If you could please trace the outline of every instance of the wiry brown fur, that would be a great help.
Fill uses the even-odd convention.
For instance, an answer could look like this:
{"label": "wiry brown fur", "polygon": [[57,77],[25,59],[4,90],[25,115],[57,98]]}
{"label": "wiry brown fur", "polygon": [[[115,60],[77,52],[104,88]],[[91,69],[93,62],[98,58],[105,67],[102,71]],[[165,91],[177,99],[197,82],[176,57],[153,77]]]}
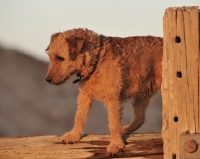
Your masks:
{"label": "wiry brown fur", "polygon": [[[78,74],[81,79],[80,84],[80,92],[78,98],[78,109],[76,113],[75,121],[73,129],[68,133],[65,134],[63,138],[64,143],[75,143],[80,139],[85,123],[87,116],[91,107],[93,98],[95,98],[105,103],[108,112],[109,120],[109,127],[111,135],[111,140],[110,144],[107,148],[108,153],[112,155],[115,154],[125,146],[122,137],[122,133],[129,133],[139,128],[145,121],[145,114],[146,108],[149,103],[150,99],[160,88],[162,79],[161,74],[162,49],[163,47],[162,38],[149,36],[139,37],[141,36],[124,38],[116,37],[108,37],[94,33],[95,32],[85,29],[74,29],[65,32],[52,35],[50,44],[47,49],[50,60],[50,64],[46,79],[49,82],[53,84],[61,84],[73,74]],[[122,102],[127,99],[131,99],[134,110],[135,118],[130,124],[121,128],[122,108]]]}

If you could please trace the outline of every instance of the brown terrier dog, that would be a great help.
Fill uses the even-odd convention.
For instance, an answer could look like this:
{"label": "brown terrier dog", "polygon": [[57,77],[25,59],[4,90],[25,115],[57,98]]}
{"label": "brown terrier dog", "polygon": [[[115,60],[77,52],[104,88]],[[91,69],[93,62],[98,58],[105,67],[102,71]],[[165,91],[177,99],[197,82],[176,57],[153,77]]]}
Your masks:
{"label": "brown terrier dog", "polygon": [[[50,58],[50,63],[46,78],[49,83],[58,85],[63,83],[74,74],[77,74],[78,78],[74,83],[79,82],[80,84],[80,92],[78,98],[78,109],[76,113],[75,121],[73,129],[64,135],[63,140],[64,143],[74,143],[80,140],[85,124],[86,119],[91,108],[93,97],[105,103],[108,112],[109,120],[109,126],[111,137],[110,145],[107,148],[107,152],[112,156],[124,148],[124,144],[122,136],[123,133],[130,133],[141,127],[145,120],[145,112],[151,97],[159,90],[160,90],[162,78],[162,59],[163,45],[162,38],[149,36],[139,37],[129,37],[125,38],[113,37],[108,37],[94,33],[95,32],[85,29],[74,29],[60,33],[52,34],[50,44],[46,50]],[[135,118],[130,124],[123,127],[121,127],[122,114],[122,102],[127,99],[131,99],[134,110]]]}

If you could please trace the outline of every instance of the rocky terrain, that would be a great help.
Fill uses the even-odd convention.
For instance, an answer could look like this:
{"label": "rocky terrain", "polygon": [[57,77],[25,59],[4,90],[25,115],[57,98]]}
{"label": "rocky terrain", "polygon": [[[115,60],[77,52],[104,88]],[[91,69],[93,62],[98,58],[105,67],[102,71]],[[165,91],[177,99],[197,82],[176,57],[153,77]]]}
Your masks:
{"label": "rocky terrain", "polygon": [[[72,127],[76,109],[76,98],[78,94],[78,84],[72,84],[72,79],[63,85],[57,86],[48,84],[45,80],[45,74],[48,66],[48,62],[40,61],[19,51],[11,49],[7,49],[1,46],[0,47],[0,136],[12,136],[37,135],[58,134],[62,134],[66,131],[69,131]],[[87,122],[85,133],[96,134],[108,133],[108,126],[106,109],[103,104],[96,101],[94,101],[92,109]],[[147,110],[147,121],[137,132],[141,133],[152,132],[161,132],[161,116],[162,118],[161,109],[161,96],[156,94]],[[128,102],[124,103],[123,120],[123,124],[127,124],[132,120],[133,114],[131,104]]]}

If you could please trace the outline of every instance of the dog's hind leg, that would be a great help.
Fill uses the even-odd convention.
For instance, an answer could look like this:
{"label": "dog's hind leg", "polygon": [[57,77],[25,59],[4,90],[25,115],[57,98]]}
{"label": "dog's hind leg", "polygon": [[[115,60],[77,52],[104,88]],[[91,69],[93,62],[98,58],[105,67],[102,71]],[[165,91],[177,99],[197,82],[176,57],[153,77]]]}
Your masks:
{"label": "dog's hind leg", "polygon": [[145,115],[146,109],[150,101],[151,97],[146,97],[146,98],[134,101],[132,98],[131,102],[132,100],[132,104],[134,111],[134,116],[135,116],[132,122],[129,124],[128,125],[124,126],[122,130],[123,134],[128,133],[130,133],[137,130],[139,128],[146,122]]}

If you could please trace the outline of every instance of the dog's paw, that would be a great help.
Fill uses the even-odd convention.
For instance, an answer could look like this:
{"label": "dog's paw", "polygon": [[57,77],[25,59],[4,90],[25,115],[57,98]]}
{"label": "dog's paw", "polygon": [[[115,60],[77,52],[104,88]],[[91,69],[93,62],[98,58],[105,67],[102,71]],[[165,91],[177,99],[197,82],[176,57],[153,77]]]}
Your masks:
{"label": "dog's paw", "polygon": [[117,153],[119,152],[123,152],[124,147],[125,145],[123,141],[118,141],[120,142],[114,141],[112,142],[111,142],[107,148],[107,152],[110,157],[117,157]]}
{"label": "dog's paw", "polygon": [[70,133],[65,133],[63,136],[63,138],[62,143],[65,144],[73,144],[80,140],[81,135],[79,134],[77,134],[69,132]]}

